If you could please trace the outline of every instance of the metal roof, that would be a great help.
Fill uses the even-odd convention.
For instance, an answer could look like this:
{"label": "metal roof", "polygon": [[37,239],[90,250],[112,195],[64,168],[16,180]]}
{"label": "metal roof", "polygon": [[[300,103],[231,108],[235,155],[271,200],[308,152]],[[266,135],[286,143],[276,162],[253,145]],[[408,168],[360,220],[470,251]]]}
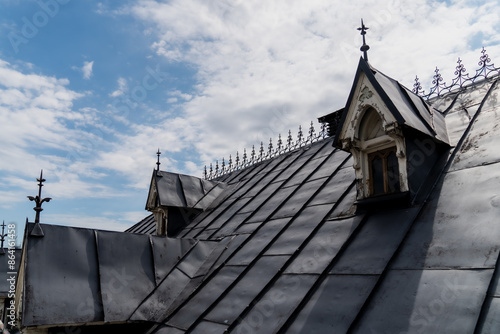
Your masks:
{"label": "metal roof", "polygon": [[[179,233],[176,239],[135,234],[43,225],[44,238],[27,237],[25,316],[25,325],[64,323],[141,321],[155,324],[150,333],[362,333],[444,333],[495,333],[499,331],[500,297],[498,260],[500,248],[500,195],[498,191],[500,151],[495,144],[500,138],[500,110],[496,77],[428,101],[443,120],[439,127],[434,116],[435,132],[446,131],[451,147],[418,195],[422,199],[407,207],[362,211],[356,209],[356,193],[351,155],[334,147],[331,137],[222,176],[217,180],[227,185],[214,202]],[[393,80],[381,75],[377,79],[388,93],[388,97],[402,108],[411,108],[411,115],[403,113],[402,117],[421,131],[429,131],[428,108]],[[153,220],[149,217],[128,231],[147,232]],[[122,290],[115,292],[115,273],[130,279]],[[85,315],[77,312],[80,300],[90,300]]]}

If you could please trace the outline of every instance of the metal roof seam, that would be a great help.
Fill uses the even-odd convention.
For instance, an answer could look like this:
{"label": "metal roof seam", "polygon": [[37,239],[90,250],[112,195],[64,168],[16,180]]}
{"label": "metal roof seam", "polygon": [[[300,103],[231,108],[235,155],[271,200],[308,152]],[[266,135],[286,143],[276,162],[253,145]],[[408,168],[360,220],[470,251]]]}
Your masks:
{"label": "metal roof seam", "polygon": [[500,270],[500,253],[497,257],[497,259],[493,274],[490,281],[478,316],[474,332],[474,334],[482,333],[482,331],[488,312],[491,302],[494,297],[495,284],[495,280]]}
{"label": "metal roof seam", "polygon": [[[304,240],[285,263],[281,268],[287,268],[300,253],[302,250],[310,241],[321,227],[327,221],[329,216],[336,208],[340,202],[349,192],[355,184],[354,181],[346,190],[339,200],[339,201],[333,204],[331,209],[327,212],[325,216]],[[261,252],[262,255],[267,251],[280,236],[293,222],[300,214],[305,207],[313,200],[315,195],[320,192],[322,188],[328,183],[349,159],[349,155],[337,168],[333,174],[325,180],[325,181],[303,206],[303,208],[296,213],[290,221]],[[283,273],[285,270],[280,269],[264,288],[245,309],[237,319],[241,320],[250,310],[265,294],[269,289]],[[238,323],[240,322],[236,321],[228,327],[228,332],[235,328]],[[323,163],[327,161],[329,156],[327,156]],[[259,256],[257,256],[254,261],[258,260]],[[316,170],[322,166],[320,164]],[[313,170],[310,176],[314,174]],[[332,154],[336,151],[335,149]]]}
{"label": "metal roof seam", "polygon": [[[243,221],[237,228],[238,228],[252,217],[258,210],[261,207],[266,203],[268,199],[271,197],[283,187],[279,186],[273,193],[268,196],[267,200],[262,202],[250,215],[246,217]],[[226,224],[239,212],[243,209],[254,199],[261,193],[266,189],[267,185],[265,185],[262,189],[255,194],[250,201],[249,201],[242,207],[231,216],[218,230],[219,230]],[[317,152],[311,155],[304,164],[291,175],[288,179],[290,179],[300,171],[302,167],[303,167],[310,161],[311,161]],[[278,178],[285,172],[286,168],[285,168],[272,178],[272,180],[276,180]],[[295,160],[288,165],[287,168],[293,164],[293,162],[297,161],[307,150],[303,150],[301,154],[297,156]],[[327,145],[326,141],[318,151],[323,147]],[[276,208],[271,215],[275,213],[279,208]],[[216,234],[217,232],[216,230],[209,238]],[[267,175],[263,175],[261,179],[262,179]],[[284,180],[282,184],[287,183]],[[267,184],[272,184],[272,181]],[[292,192],[291,197],[294,192]],[[312,175],[315,172],[313,171]]]}
{"label": "metal roof seam", "polygon": [[[181,236],[184,237],[189,234],[192,230],[196,228],[209,216],[219,207],[221,203],[216,207],[212,208],[210,212],[206,211],[205,210],[206,213],[201,220],[197,222],[194,226],[189,226],[192,224],[190,224],[183,230],[186,230],[186,233],[185,233]],[[240,188],[235,187],[232,193],[231,194],[227,194],[227,198],[229,198],[237,192]],[[255,165],[251,167],[253,168],[248,168],[249,170],[253,170],[262,166],[261,164],[257,165],[258,164]],[[250,182],[256,174],[255,174],[245,182],[242,186],[243,187]],[[220,216],[223,212],[221,212],[216,216]],[[241,197],[240,195],[236,200]]]}
{"label": "metal roof seam", "polygon": [[[245,275],[265,253],[287,228],[307,205],[311,201],[314,196],[312,196],[295,215],[273,238],[261,252],[253,259],[230,285],[198,318],[188,329],[188,331],[194,328],[222,299]],[[321,167],[336,150],[334,149],[330,155],[326,156],[322,163],[314,169],[304,181],[302,184],[306,183],[309,178]],[[225,264],[252,238],[249,237],[226,259]],[[336,171],[323,183],[325,184],[334,176],[336,172],[342,168],[342,166],[349,159],[349,155],[337,168]],[[322,221],[323,223],[335,208],[337,204],[335,204],[328,212]],[[163,322],[165,323],[178,311],[183,307],[181,306],[166,319]],[[223,267],[222,265],[213,272],[212,272],[211,277],[215,277],[216,273]],[[255,235],[263,225],[262,223],[260,226],[256,228],[252,235]],[[289,179],[299,172],[300,168],[299,167],[289,178]],[[285,264],[283,267],[287,266],[293,258],[293,255]],[[308,161],[312,160],[319,150],[316,153],[312,154]],[[207,279],[203,282],[206,284],[211,279]],[[321,189],[319,188],[314,194],[318,193]],[[273,212],[279,210],[278,206]],[[283,271],[279,270],[277,274],[279,274]],[[182,304],[185,305],[188,300],[187,300]],[[268,290],[263,289],[262,293]],[[296,254],[300,253],[297,249]],[[292,193],[288,198],[294,194]]]}

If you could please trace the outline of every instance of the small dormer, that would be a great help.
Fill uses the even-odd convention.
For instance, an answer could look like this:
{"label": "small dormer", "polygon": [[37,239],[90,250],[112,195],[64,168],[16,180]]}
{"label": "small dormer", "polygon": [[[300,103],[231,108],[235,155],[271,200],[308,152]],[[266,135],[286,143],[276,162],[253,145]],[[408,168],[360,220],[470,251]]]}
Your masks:
{"label": "small dormer", "polygon": [[352,153],[357,185],[357,199],[359,203],[375,199],[379,200],[399,198],[409,199],[414,197],[421,187],[426,177],[445,149],[449,147],[447,133],[443,115],[429,106],[425,101],[403,86],[370,66],[367,61],[361,57],[356,75],[347,103],[337,127],[335,145],[341,149]]}
{"label": "small dormer", "polygon": [[158,170],[154,170],[153,173],[146,206],[146,210],[153,212],[156,223],[156,234],[161,235],[174,236],[196,216],[210,206],[226,187],[226,183],[204,180],[196,177]]}

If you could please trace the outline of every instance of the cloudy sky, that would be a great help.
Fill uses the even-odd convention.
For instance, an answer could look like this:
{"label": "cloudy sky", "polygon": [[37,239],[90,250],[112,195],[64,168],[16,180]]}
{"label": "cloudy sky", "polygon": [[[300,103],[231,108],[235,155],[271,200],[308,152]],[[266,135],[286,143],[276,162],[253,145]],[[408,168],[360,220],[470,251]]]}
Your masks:
{"label": "cloudy sky", "polygon": [[483,45],[493,62],[500,64],[500,4],[496,1],[414,1],[268,0],[77,1],[73,0],[2,0],[0,7],[0,220],[19,224],[20,234],[26,217],[34,219],[33,205],[25,196],[37,194],[36,178],[43,168],[46,183],[42,193],[54,200],[43,205],[42,222],[97,228],[123,230],[147,215],[144,209],[151,173],[155,165],[157,148],[161,149],[161,169],[200,176],[204,165],[278,136],[308,125],[310,121],[344,106],[360,55],[361,38],[357,30],[362,16],[368,28],[369,60],[373,66],[411,88],[417,74],[428,91],[436,65],[446,81],[451,81],[458,56],[462,58],[469,73],[474,73]]}

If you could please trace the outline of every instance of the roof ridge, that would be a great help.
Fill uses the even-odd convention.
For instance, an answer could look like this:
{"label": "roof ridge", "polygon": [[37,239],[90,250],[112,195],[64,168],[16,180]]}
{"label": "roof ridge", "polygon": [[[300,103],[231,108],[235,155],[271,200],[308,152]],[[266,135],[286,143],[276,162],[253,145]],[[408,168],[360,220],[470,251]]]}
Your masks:
{"label": "roof ridge", "polygon": [[213,180],[227,174],[229,174],[235,171],[239,171],[263,161],[264,161],[312,144],[320,141],[330,136],[328,132],[327,123],[321,123],[321,129],[317,134],[314,125],[312,120],[308,132],[308,137],[304,136],[301,124],[299,127],[296,141],[292,138],[291,130],[288,131],[288,135],[285,146],[280,133],[278,136],[277,145],[274,149],[272,138],[269,141],[267,152],[265,152],[263,140],[261,141],[258,153],[255,150],[255,145],[252,145],[252,149],[249,157],[248,157],[246,148],[244,148],[242,158],[240,160],[239,151],[236,152],[235,162],[233,163],[232,157],[230,154],[227,165],[223,157],[221,165],[219,168],[219,160],[216,160],[214,168],[212,163],[207,167],[205,164],[204,171],[204,180]]}

